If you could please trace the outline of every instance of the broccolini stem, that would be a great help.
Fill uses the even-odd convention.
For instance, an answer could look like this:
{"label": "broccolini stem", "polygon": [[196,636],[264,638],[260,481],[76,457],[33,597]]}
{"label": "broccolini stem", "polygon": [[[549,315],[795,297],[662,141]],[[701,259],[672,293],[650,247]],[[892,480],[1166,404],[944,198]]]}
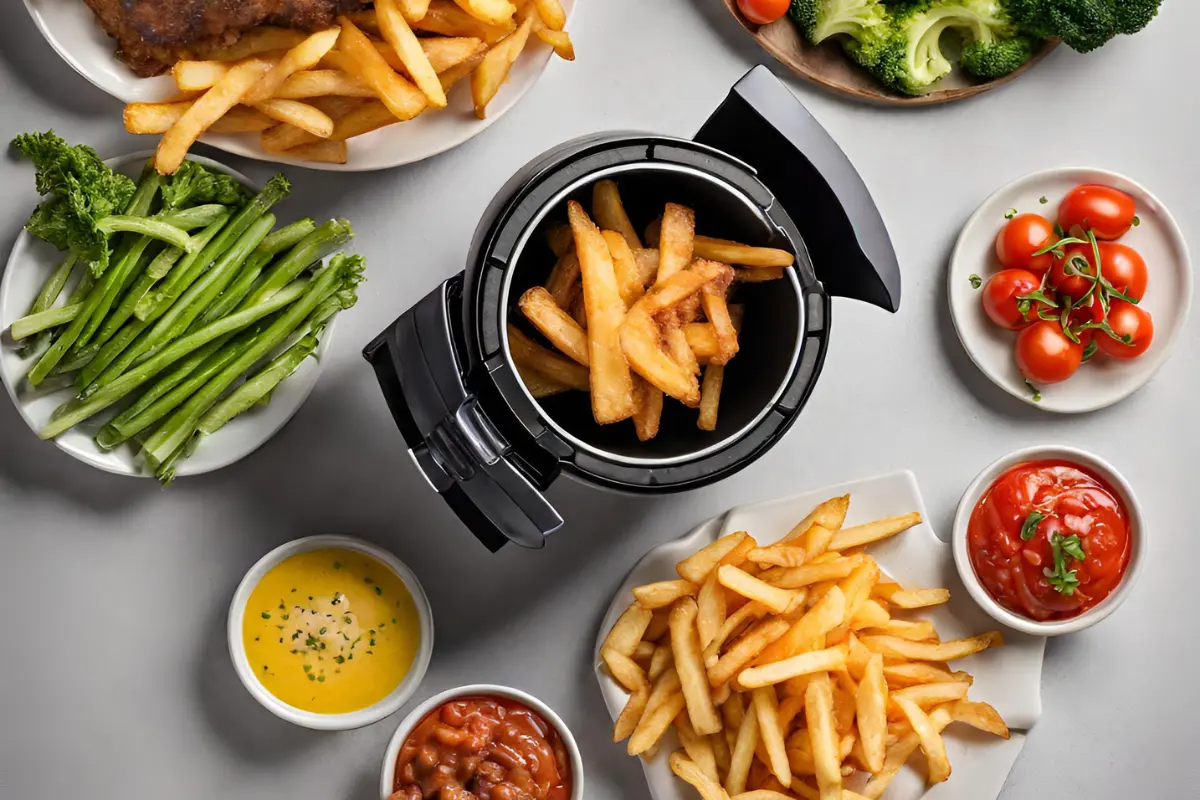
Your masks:
{"label": "broccolini stem", "polygon": [[198,427],[200,433],[206,435],[214,433],[238,415],[254,407],[297,369],[319,346],[319,337],[311,332],[302,338],[207,412],[201,420]]}
{"label": "broccolini stem", "polygon": [[96,224],[97,229],[110,235],[117,232],[128,232],[159,240],[188,252],[194,252],[197,248],[185,231],[175,226],[162,221],[150,218],[121,215],[113,215],[99,220]]}
{"label": "broccolini stem", "polygon": [[22,318],[14,322],[9,330],[13,339],[18,341],[48,329],[66,324],[73,320],[82,309],[82,303],[63,307],[45,310]]}

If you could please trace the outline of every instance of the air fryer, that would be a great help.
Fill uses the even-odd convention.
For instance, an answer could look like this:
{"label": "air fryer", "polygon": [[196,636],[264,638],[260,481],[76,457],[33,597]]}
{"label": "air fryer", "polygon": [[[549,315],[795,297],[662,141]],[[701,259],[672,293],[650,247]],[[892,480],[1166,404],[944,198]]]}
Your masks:
{"label": "air fryer", "polygon": [[[890,239],[865,185],[841,150],[782,83],[761,66],[745,75],[692,141],[640,133],[607,133],[567,142],[527,164],[498,193],[478,226],[464,271],[445,282],[399,318],[364,349],[418,469],[478,539],[493,551],[510,541],[537,548],[564,523],[543,492],[564,473],[594,486],[626,492],[658,494],[698,488],[745,468],[778,441],[798,417],[820,374],[828,345],[832,296],[850,297],[895,312],[900,300],[900,274]],[[525,388],[508,353],[506,326],[510,322],[536,337],[515,305],[522,292],[544,281],[555,260],[545,241],[546,228],[564,222],[568,199],[589,205],[592,184],[607,177],[617,182],[630,217],[640,225],[659,215],[668,200],[694,208],[698,233],[791,251],[797,260],[780,281],[741,284],[736,298],[746,309],[738,354],[727,366],[717,430],[698,430],[695,410],[667,401],[659,435],[639,442],[631,423],[596,425],[586,393],[570,392],[538,400]]]}

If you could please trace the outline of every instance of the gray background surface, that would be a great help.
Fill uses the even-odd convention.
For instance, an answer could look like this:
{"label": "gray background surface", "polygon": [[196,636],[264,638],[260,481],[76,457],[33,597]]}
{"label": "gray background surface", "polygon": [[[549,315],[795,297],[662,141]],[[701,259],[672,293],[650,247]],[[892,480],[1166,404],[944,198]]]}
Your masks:
{"label": "gray background surface", "polygon": [[[359,349],[399,313],[461,267],[478,216],[509,175],[529,159],[562,140],[606,129],[637,129],[690,136],[744,71],[767,58],[713,0],[581,0],[571,27],[580,58],[574,65],[555,61],[523,103],[483,135],[456,150],[413,167],[363,176],[291,171],[297,190],[285,214],[343,215],[354,221],[371,278],[356,309],[342,318],[319,386],[295,419],[261,451],[228,469],[162,490],[154,483],[102,474],[37,441],[7,402],[0,403],[0,578],[6,633],[0,664],[0,795],[6,800],[145,797],[374,800],[383,748],[398,717],[359,731],[332,735],[293,728],[259,707],[237,683],[224,644],[226,605],[243,572],[268,549],[293,538],[327,531],[362,536],[389,547],[419,574],[433,602],[438,640],[430,671],[412,704],[443,688],[474,681],[507,683],[534,692],[562,714],[584,749],[589,800],[648,797],[638,764],[608,740],[610,727],[588,662],[600,614],[624,573],[645,550],[734,505],[903,468],[915,471],[937,529],[946,532],[961,491],[983,465],[1017,447],[1055,440],[1096,450],[1123,469],[1146,507],[1152,546],[1144,578],[1127,605],[1099,628],[1049,643],[1043,684],[1045,710],[1009,780],[1005,800],[1065,794],[1093,798],[1186,796],[1195,791],[1200,717],[1189,674],[1200,654],[1191,612],[1200,600],[1194,490],[1200,360],[1191,329],[1157,379],[1130,400],[1100,413],[1063,420],[1026,407],[992,387],[969,363],[948,320],[944,282],[947,256],[961,223],[992,189],[1033,169],[1090,164],[1130,174],[1155,191],[1194,238],[1200,218],[1196,155],[1200,102],[1191,71],[1200,4],[1173,0],[1149,30],[1085,58],[1063,49],[1008,88],[965,103],[923,110],[889,110],[846,102],[789,78],[789,84],[856,163],[882,209],[904,269],[904,302],[897,317],[848,301],[835,301],[833,341],[824,375],[803,416],[779,447],[738,476],[700,492],[654,500],[617,497],[562,480],[551,492],[569,524],[542,552],[486,553],[415,473]],[[78,77],[44,43],[16,0],[9,0],[10,14],[0,26],[0,138],[49,127],[108,156],[151,146],[121,132],[121,106]],[[0,159],[0,252],[6,253],[35,200],[29,168]],[[268,166],[231,159],[234,166],[264,177]]]}

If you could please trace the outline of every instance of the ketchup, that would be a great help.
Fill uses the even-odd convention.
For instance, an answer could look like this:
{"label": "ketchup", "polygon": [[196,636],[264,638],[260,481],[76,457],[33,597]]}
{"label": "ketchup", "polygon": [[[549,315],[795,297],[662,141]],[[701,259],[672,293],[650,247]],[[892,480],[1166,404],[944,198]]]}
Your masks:
{"label": "ketchup", "polygon": [[569,800],[571,781],[569,762],[563,743],[554,728],[535,712],[520,703],[507,698],[485,696],[455,698],[431,712],[411,732],[398,753],[392,800]]}
{"label": "ketchup", "polygon": [[1118,495],[1104,481],[1084,467],[1065,461],[1050,460],[1019,464],[996,479],[980,499],[971,516],[968,529],[968,548],[974,571],[988,593],[1005,608],[1036,621],[1064,620],[1077,616],[1103,601],[1119,584],[1130,562],[1131,546],[1128,514]]}

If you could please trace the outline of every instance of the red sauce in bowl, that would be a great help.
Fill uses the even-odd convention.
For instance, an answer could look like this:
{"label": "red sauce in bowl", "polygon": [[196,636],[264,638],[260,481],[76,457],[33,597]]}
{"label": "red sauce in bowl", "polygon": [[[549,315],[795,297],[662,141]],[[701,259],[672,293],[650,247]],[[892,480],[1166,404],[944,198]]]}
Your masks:
{"label": "red sauce in bowl", "polygon": [[566,749],[556,730],[534,711],[513,699],[489,696],[474,696],[453,699],[428,714],[407,737],[397,758],[393,800],[569,800],[571,787],[570,763]]}
{"label": "red sauce in bowl", "polygon": [[1130,562],[1131,542],[1128,513],[1117,493],[1100,478],[1085,468],[1067,461],[1040,461],[1017,465],[997,478],[982,496],[971,515],[967,534],[970,558],[976,575],[988,593],[1006,609],[1036,621],[1056,621],[1076,617],[1100,603],[1117,588]]}

